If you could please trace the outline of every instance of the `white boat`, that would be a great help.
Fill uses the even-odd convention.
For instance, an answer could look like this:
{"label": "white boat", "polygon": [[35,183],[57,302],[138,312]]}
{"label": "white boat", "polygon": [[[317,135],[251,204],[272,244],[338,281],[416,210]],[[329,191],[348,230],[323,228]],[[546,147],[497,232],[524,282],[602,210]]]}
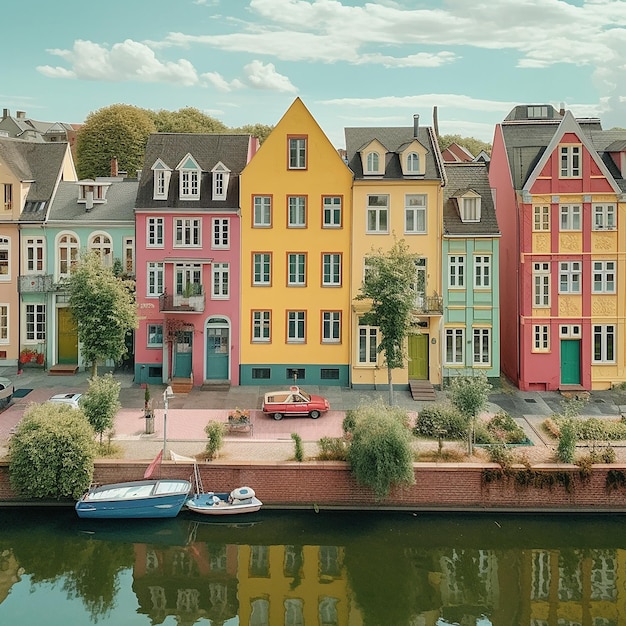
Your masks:
{"label": "white boat", "polygon": [[198,493],[187,499],[185,505],[190,511],[201,514],[210,515],[229,515],[256,512],[261,508],[262,502],[256,496],[254,491],[249,487],[244,486],[236,489],[230,492],[206,492]]}

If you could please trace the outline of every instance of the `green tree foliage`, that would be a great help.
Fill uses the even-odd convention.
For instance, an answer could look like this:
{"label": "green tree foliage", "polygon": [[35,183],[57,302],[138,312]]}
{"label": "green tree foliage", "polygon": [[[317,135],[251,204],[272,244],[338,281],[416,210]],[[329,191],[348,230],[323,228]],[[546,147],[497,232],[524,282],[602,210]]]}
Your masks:
{"label": "green tree foliage", "polygon": [[94,432],[82,411],[66,405],[50,403],[30,405],[9,443],[9,469],[11,485],[21,495],[32,498],[77,499],[86,491],[93,479],[95,450]]}
{"label": "green tree foliage", "polygon": [[77,140],[77,173],[80,179],[110,176],[111,158],[117,157],[119,170],[127,171],[130,176],[134,176],[137,170],[142,168],[147,140],[150,134],[156,132],[156,126],[149,111],[129,105],[115,104],[90,113],[78,133]]}
{"label": "green tree foliage", "polygon": [[224,133],[228,132],[228,128],[220,121],[203,113],[199,109],[192,107],[186,107],[173,112],[161,109],[155,112],[149,112],[153,119],[157,132],[170,133]]}
{"label": "green tree foliage", "polygon": [[81,399],[81,408],[95,432],[99,436],[101,445],[104,431],[112,429],[115,417],[120,408],[119,396],[121,384],[115,380],[112,374],[109,373],[104,376],[90,379],[87,393]]}
{"label": "green tree foliage", "polygon": [[274,128],[274,126],[257,123],[255,124],[251,124],[245,125],[241,127],[231,129],[233,133],[242,134],[249,134],[253,136],[258,138],[261,144],[265,141]]}
{"label": "green tree foliage", "polygon": [[479,375],[468,377],[453,377],[448,394],[451,401],[466,419],[468,424],[468,454],[472,455],[473,453],[475,422],[477,417],[487,406],[489,393],[492,388],[485,374],[477,374]]}
{"label": "green tree foliage", "polygon": [[491,154],[492,145],[472,137],[463,137],[457,134],[440,135],[438,139],[439,141],[440,149],[443,151],[453,143],[457,143],[467,149],[473,156],[477,156],[483,149],[487,154]]}
{"label": "green tree foliage", "polygon": [[73,267],[69,282],[69,302],[73,317],[76,322],[83,355],[86,362],[91,363],[91,378],[96,379],[98,362],[110,359],[117,363],[126,355],[127,349],[125,338],[127,331],[137,327],[137,318],[135,298],[131,290],[134,284],[116,277],[111,268],[105,267],[96,251],[90,251]]}
{"label": "green tree foliage", "polygon": [[223,444],[224,437],[226,432],[226,426],[223,422],[219,422],[211,420],[207,424],[204,429],[207,436],[207,441],[205,451],[208,460],[214,459],[221,448]]}
{"label": "green tree foliage", "polygon": [[382,336],[378,349],[384,356],[388,371],[389,401],[390,406],[394,404],[392,373],[392,368],[400,368],[404,366],[406,353],[405,348],[406,339],[414,324],[413,311],[415,303],[416,255],[409,252],[408,244],[403,239],[395,240],[391,249],[385,253],[381,250],[372,253],[366,260],[367,269],[364,280],[356,300],[371,300],[371,309],[361,317],[363,324],[379,327]]}
{"label": "green tree foliage", "polygon": [[572,419],[566,419],[560,428],[560,436],[557,451],[557,456],[558,460],[564,463],[573,463],[574,461],[577,439],[575,426]]}
{"label": "green tree foliage", "polygon": [[355,411],[356,420],[348,455],[348,460],[351,465],[352,472],[358,482],[371,488],[379,500],[385,499],[394,485],[414,485],[413,456],[411,446],[411,435],[408,416],[405,410],[387,406],[379,400],[369,405],[361,407]]}

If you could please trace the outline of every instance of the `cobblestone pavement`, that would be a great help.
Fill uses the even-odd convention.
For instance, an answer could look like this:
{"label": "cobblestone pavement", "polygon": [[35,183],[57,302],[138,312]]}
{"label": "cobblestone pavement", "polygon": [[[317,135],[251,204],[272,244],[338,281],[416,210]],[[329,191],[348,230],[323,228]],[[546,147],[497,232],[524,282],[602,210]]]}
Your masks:
{"label": "cobblestone pavement", "polygon": [[[132,374],[114,372],[121,385],[120,400],[122,407],[115,420],[114,440],[126,459],[150,460],[165,444],[167,449],[188,456],[201,454],[206,444],[205,426],[210,420],[226,421],[228,411],[237,407],[249,409],[254,426],[253,433],[233,433],[227,436],[219,460],[226,462],[257,461],[282,462],[293,458],[294,446],[291,434],[296,432],[302,439],[306,457],[313,458],[318,452],[317,441],[324,436],[337,437],[342,434],[342,422],[346,411],[377,399],[388,400],[388,391],[365,391],[326,386],[305,386],[308,391],[322,395],[329,399],[332,410],[317,420],[306,418],[286,418],[278,422],[266,416],[259,410],[266,387],[242,386],[223,391],[203,391],[198,388],[170,399],[166,416],[162,396],[165,386],[149,385],[155,408],[154,432],[149,434],[143,410],[145,389],[133,382]],[[562,409],[563,398],[556,392],[520,392],[508,384],[492,392],[487,413],[491,415],[503,409],[516,419],[534,445],[516,449],[518,453],[534,464],[554,461],[554,444],[542,430],[541,425],[546,417]],[[6,376],[15,381],[16,396],[10,406],[0,413],[0,456],[5,456],[7,441],[30,402],[43,402],[56,392],[84,392],[88,387],[88,372],[80,372],[71,376],[53,376],[42,370],[28,369],[18,376],[14,368],[0,368],[0,376]],[[583,411],[584,415],[615,419],[626,411],[626,391],[593,392]],[[395,391],[395,403],[415,414],[427,403],[412,400],[408,391]],[[418,453],[437,450],[437,442],[418,441],[415,445]],[[464,445],[446,442],[444,449],[462,454]],[[618,462],[626,462],[626,446],[615,446]],[[487,460],[487,454],[479,448],[473,460]],[[447,394],[437,391],[437,400],[444,400]]]}

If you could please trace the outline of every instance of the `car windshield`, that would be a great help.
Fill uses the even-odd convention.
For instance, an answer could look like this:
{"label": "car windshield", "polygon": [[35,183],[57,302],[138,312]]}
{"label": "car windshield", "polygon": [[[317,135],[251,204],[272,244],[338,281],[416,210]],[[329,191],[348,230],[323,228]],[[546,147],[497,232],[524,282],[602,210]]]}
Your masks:
{"label": "car windshield", "polygon": [[311,398],[310,394],[309,394],[301,389],[300,388],[299,392],[306,402],[310,402]]}

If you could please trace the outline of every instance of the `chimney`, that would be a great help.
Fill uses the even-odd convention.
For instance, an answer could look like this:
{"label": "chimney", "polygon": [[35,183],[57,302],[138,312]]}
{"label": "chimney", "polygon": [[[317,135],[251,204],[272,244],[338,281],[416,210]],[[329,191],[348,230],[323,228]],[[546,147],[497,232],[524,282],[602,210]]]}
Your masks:
{"label": "chimney", "polygon": [[10,115],[10,111],[8,108],[4,108],[3,111],[3,115],[2,119],[5,119],[9,117]]}
{"label": "chimney", "polygon": [[118,164],[117,157],[115,156],[111,158],[110,167],[110,176],[113,177],[117,177],[118,175]]}
{"label": "chimney", "polygon": [[86,196],[85,194],[86,204],[86,212],[90,212],[93,208],[94,204],[94,190],[93,186],[89,186],[86,190]]}
{"label": "chimney", "polygon": [[413,119],[413,134],[414,138],[418,138],[419,124],[419,114],[414,114]]}
{"label": "chimney", "polygon": [[17,119],[25,119],[26,115],[24,111],[16,111],[16,115]]}
{"label": "chimney", "polygon": [[559,113],[562,118],[565,114],[565,103],[561,102],[560,104],[560,108]]}

